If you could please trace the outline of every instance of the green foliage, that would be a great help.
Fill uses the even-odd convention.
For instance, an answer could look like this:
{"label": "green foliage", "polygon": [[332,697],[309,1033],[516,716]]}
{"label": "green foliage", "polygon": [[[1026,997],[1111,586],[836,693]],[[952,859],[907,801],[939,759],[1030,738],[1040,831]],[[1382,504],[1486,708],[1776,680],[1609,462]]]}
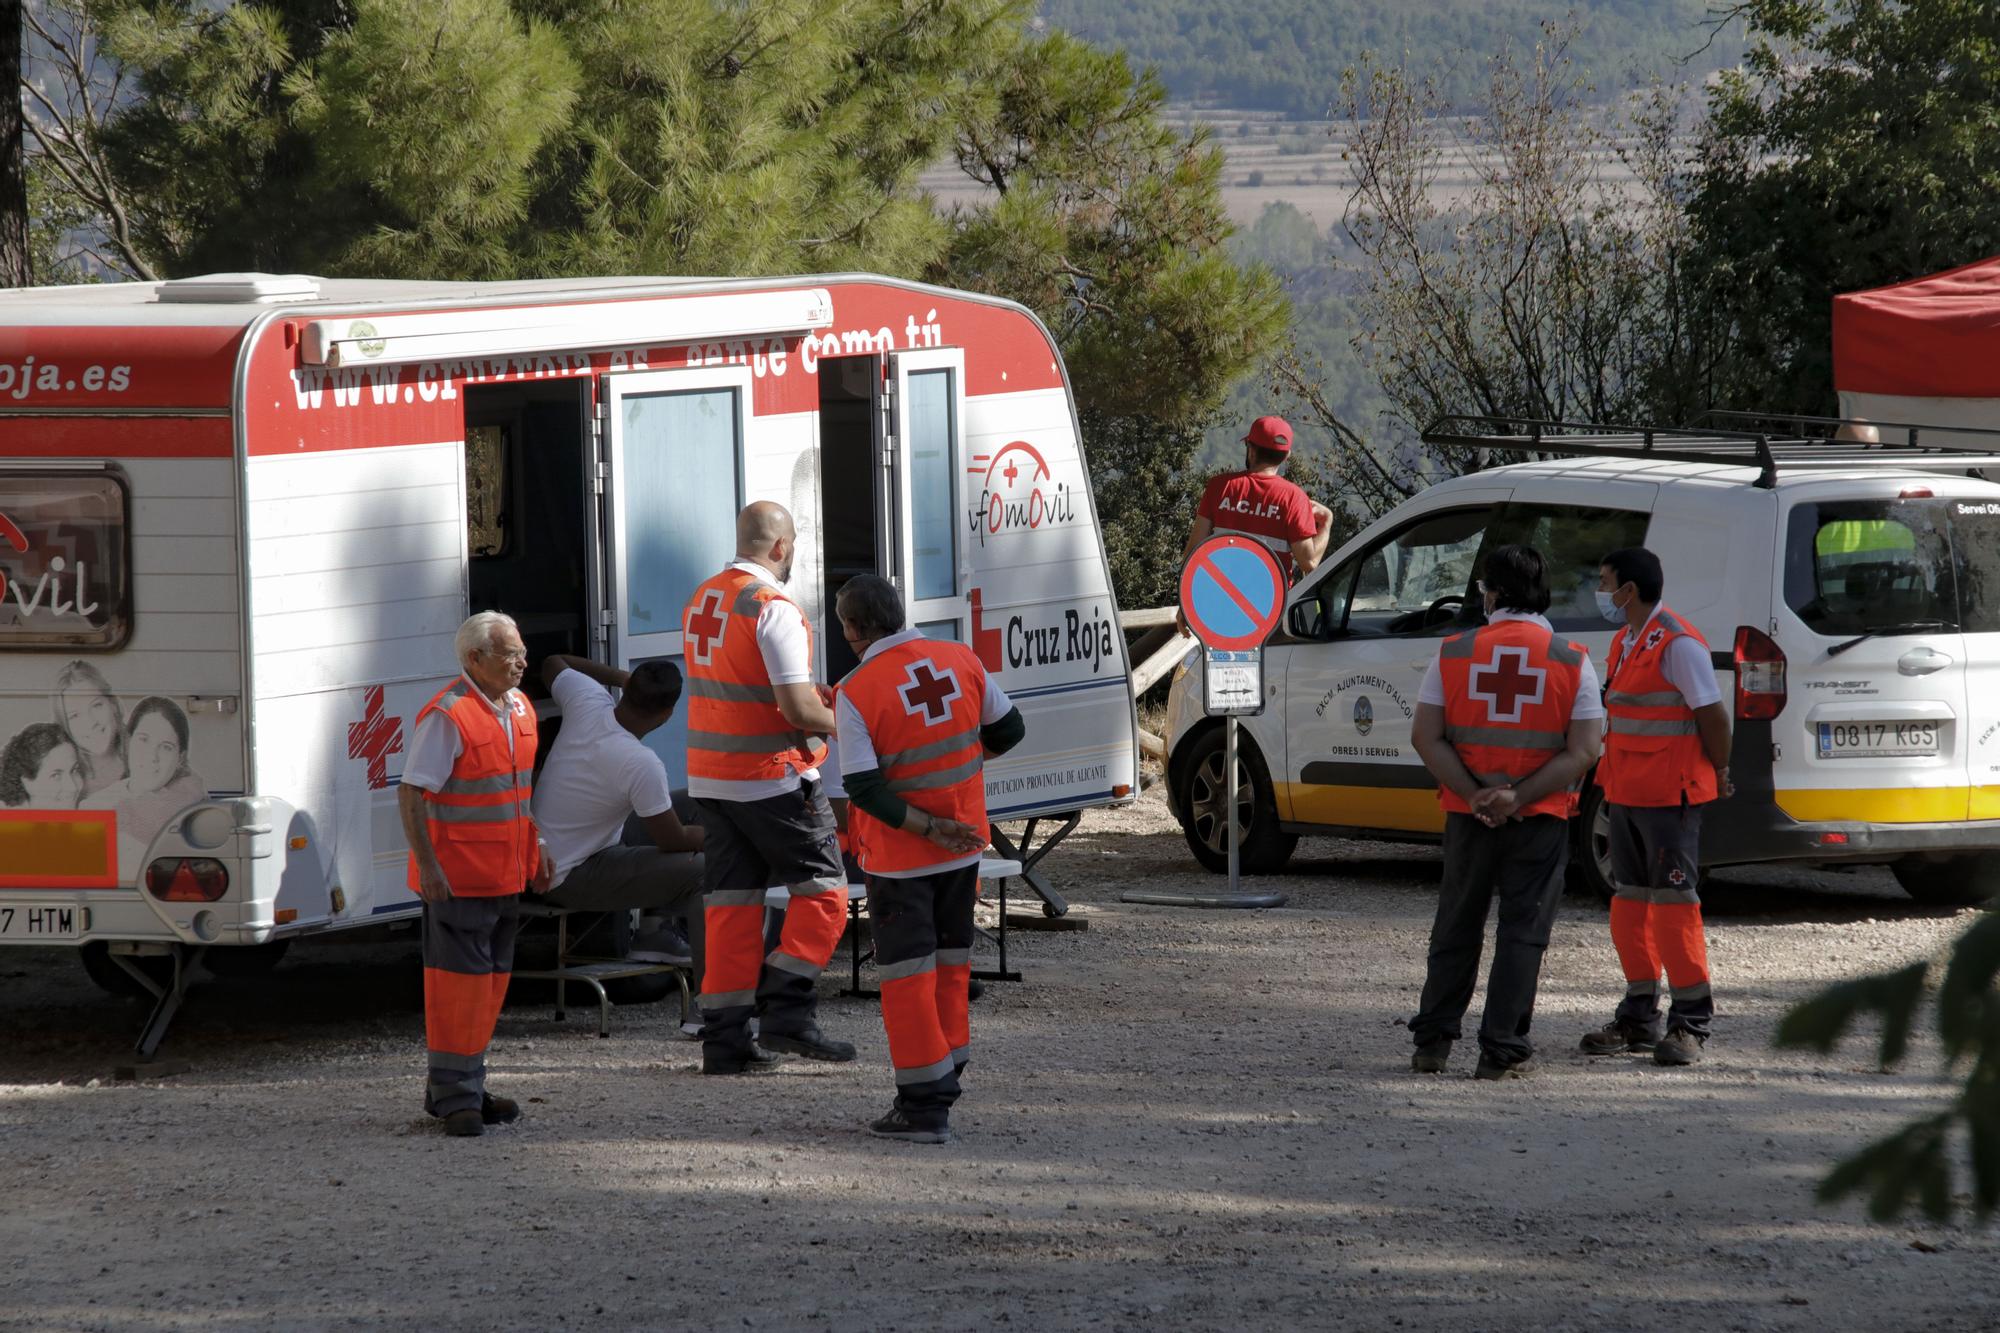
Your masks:
{"label": "green foliage", "polygon": [[1707,282],[1729,323],[1722,396],[1732,403],[1783,412],[1832,411],[1831,298],[1837,293],[1902,281],[2000,252],[2000,7],[1985,0],[1749,0],[1740,6],[1755,40],[1742,69],[1724,75],[1711,93],[1710,123],[1691,212]]}
{"label": "green foliage", "polygon": [[[1712,0],[1577,0],[1566,6],[1509,0],[1234,0],[1042,0],[1046,21],[1094,42],[1125,49],[1139,63],[1158,67],[1174,98],[1244,109],[1275,110],[1295,118],[1322,118],[1338,97],[1340,71],[1368,52],[1454,57],[1460,52],[1493,53],[1505,46],[1532,47],[1543,21],[1570,8],[1581,26],[1576,52],[1605,90],[1642,85],[1653,78],[1718,68],[1741,49],[1731,34],[1682,65],[1709,42]],[[1469,107],[1482,99],[1486,81],[1477,59],[1451,62],[1442,72],[1441,96],[1448,107]]]}
{"label": "green foliage", "polygon": [[[2000,1209],[2000,984],[2000,913],[1987,912],[1953,943],[1936,999],[1936,1019],[1942,1047],[1942,1077],[1960,1083],[1952,1105],[1943,1112],[1918,1119],[1840,1163],[1822,1182],[1818,1194],[1826,1202],[1866,1193],[1870,1215],[1878,1221],[1892,1221],[1914,1204],[1933,1220],[1948,1221],[1953,1211],[1953,1132],[1963,1129],[1970,1163],[1972,1211],[1983,1221]],[[1882,1028],[1877,1058],[1886,1070],[1907,1056],[1910,1034],[1925,1001],[1933,963],[1927,960],[1896,971],[1835,984],[1789,1011],[1774,1036],[1775,1045],[1831,1052],[1862,1015],[1879,1015]]]}

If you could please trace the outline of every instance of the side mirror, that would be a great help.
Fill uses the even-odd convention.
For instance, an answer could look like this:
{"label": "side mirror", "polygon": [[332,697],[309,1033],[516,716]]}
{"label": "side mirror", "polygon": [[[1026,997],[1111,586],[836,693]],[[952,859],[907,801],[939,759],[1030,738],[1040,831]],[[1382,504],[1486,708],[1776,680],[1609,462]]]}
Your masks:
{"label": "side mirror", "polygon": [[1287,632],[1293,637],[1304,640],[1317,640],[1323,637],[1323,618],[1321,604],[1317,598],[1309,598],[1293,605],[1287,612],[1286,623]]}

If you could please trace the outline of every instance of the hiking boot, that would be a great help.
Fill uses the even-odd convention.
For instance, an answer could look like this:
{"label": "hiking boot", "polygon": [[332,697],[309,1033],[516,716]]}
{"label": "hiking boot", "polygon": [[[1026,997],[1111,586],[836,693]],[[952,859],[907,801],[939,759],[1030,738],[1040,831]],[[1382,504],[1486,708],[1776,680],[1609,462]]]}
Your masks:
{"label": "hiking boot", "polygon": [[1704,1039],[1684,1029],[1675,1029],[1659,1042],[1653,1052],[1654,1063],[1663,1066],[1688,1066],[1700,1060]]}
{"label": "hiking boot", "polygon": [[1413,1072],[1421,1074],[1441,1074],[1446,1072],[1452,1043],[1448,1038],[1427,1043],[1418,1047],[1412,1057],[1411,1067]]}
{"label": "hiking boot", "polygon": [[760,1033],[758,1040],[761,1045],[773,1051],[798,1055],[809,1059],[832,1062],[849,1062],[856,1057],[856,1047],[851,1043],[829,1038],[815,1025],[792,1034]]}
{"label": "hiking boot", "polygon": [[449,1137],[480,1137],[484,1131],[484,1122],[480,1108],[466,1108],[447,1114],[444,1118],[444,1131]]}
{"label": "hiking boot", "polygon": [[943,1144],[952,1141],[952,1134],[947,1124],[938,1121],[934,1126],[913,1121],[902,1108],[892,1107],[888,1113],[868,1126],[872,1135],[880,1137],[925,1144]]}
{"label": "hiking boot", "polygon": [[482,1094],[482,1101],[479,1111],[483,1124],[489,1125],[513,1123],[520,1118],[521,1113],[519,1105],[515,1100],[503,1097],[496,1097],[490,1094]]}
{"label": "hiking boot", "polygon": [[1481,1080],[1498,1080],[1519,1078],[1537,1071],[1538,1067],[1531,1057],[1510,1063],[1501,1063],[1482,1053],[1475,1068],[1474,1077]]}
{"label": "hiking boot", "polygon": [[1614,1021],[1602,1028],[1586,1033],[1581,1040],[1580,1049],[1588,1055],[1607,1055],[1631,1052],[1641,1053],[1655,1049],[1658,1040],[1644,1029]]}
{"label": "hiking boot", "polygon": [[734,1053],[715,1053],[704,1051],[702,1070],[703,1075],[731,1075],[771,1073],[783,1063],[777,1057],[753,1044],[743,1051]]}

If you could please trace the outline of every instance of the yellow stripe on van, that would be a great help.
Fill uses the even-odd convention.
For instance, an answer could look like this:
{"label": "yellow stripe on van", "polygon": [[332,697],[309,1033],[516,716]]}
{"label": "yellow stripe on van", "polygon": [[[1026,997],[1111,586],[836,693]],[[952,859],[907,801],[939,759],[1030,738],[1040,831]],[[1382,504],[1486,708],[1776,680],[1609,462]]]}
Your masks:
{"label": "yellow stripe on van", "polygon": [[1981,786],[1970,789],[1969,812],[1968,817],[1973,820],[2000,820],[2000,786]]}
{"label": "yellow stripe on van", "polygon": [[1435,789],[1385,788],[1291,783],[1278,785],[1277,795],[1281,808],[1289,808],[1291,821],[1300,823],[1440,834],[1446,822]]}
{"label": "yellow stripe on van", "polygon": [[[1972,818],[2000,818],[2000,788],[1935,787],[1880,789],[1806,789],[1780,790],[1775,793],[1776,804],[1786,814],[1799,822],[1841,822],[1887,824],[1960,822]],[[1990,814],[1968,816],[1968,808],[1978,803],[1992,809]]]}

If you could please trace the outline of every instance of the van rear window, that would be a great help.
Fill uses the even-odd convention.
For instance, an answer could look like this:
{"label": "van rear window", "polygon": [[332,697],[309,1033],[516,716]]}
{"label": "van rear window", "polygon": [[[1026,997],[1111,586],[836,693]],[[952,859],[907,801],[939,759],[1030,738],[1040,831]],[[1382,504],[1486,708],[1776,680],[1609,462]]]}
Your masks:
{"label": "van rear window", "polygon": [[2000,631],[2000,503],[1919,498],[1803,503],[1792,510],[1788,524],[1784,588],[1787,605],[1815,632],[1832,637],[1904,625],[1934,625],[1963,632]]}
{"label": "van rear window", "polygon": [[109,471],[66,473],[0,472],[0,649],[116,649],[130,636],[132,621],[129,549],[129,494],[123,478]]}

